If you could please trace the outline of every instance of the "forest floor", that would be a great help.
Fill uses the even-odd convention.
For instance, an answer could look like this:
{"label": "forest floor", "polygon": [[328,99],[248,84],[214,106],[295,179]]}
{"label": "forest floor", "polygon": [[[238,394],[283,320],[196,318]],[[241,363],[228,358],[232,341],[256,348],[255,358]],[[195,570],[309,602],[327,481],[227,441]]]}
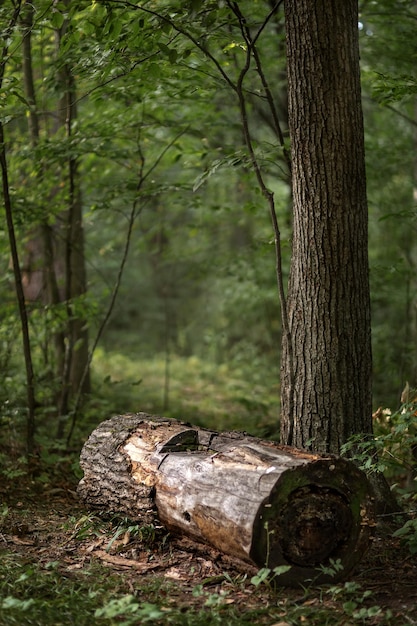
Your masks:
{"label": "forest floor", "polygon": [[370,549],[347,582],[316,588],[313,584],[293,589],[252,584],[251,579],[256,572],[245,566],[239,567],[216,550],[168,535],[162,528],[139,527],[126,520],[106,519],[83,508],[76,498],[76,481],[60,478],[29,481],[22,477],[1,481],[0,488],[0,624],[31,624],[36,626],[78,624],[119,624],[130,625],[146,623],[163,624],[264,624],[269,626],[379,624],[398,626],[417,624],[417,555],[412,556],[386,526],[379,527]]}

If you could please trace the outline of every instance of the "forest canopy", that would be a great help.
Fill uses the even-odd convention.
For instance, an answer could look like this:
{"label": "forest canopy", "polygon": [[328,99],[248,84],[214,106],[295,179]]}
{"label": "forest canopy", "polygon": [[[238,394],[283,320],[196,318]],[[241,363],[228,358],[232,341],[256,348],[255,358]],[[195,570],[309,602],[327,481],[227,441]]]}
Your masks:
{"label": "forest canopy", "polygon": [[[28,313],[28,339],[33,365],[33,401],[39,425],[56,424],[56,435],[68,436],[78,422],[81,402],[87,395],[93,408],[113,394],[116,399],[99,408],[105,418],[113,410],[153,410],[181,416],[186,406],[189,371],[179,374],[185,363],[208,378],[198,393],[217,401],[208,372],[234,384],[234,406],[244,410],[241,425],[223,416],[221,426],[241,426],[268,432],[278,431],[279,371],[282,322],[277,274],[277,238],[267,194],[272,193],[279,234],[282,286],[287,287],[292,231],[284,16],[280,2],[157,2],[39,0],[34,3],[11,1],[0,6],[2,41],[1,89],[2,165],[8,176],[8,189],[1,207],[0,256],[2,265],[0,314],[1,418],[6,429],[25,423],[27,402],[16,273],[6,216],[9,201],[21,276],[22,296],[20,304]],[[415,5],[407,0],[374,0],[360,3],[359,30],[367,176],[373,356],[373,406],[397,408],[405,381],[416,384],[416,184],[417,172],[416,149]],[[155,374],[144,376],[152,362],[158,374],[156,385],[147,386]],[[180,379],[182,404],[170,402]],[[249,59],[248,42],[257,53]],[[246,380],[245,389],[235,379]]]}

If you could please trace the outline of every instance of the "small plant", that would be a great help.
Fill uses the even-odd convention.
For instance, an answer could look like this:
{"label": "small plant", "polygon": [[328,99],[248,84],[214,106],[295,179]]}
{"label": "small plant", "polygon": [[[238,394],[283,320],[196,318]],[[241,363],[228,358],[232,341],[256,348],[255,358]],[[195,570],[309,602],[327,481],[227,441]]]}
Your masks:
{"label": "small plant", "polygon": [[266,532],[266,562],[265,567],[261,568],[256,575],[251,578],[251,583],[257,587],[263,583],[269,585],[280,576],[284,574],[292,568],[288,565],[281,565],[271,569],[268,565],[270,556],[271,542],[271,536],[274,535],[275,531],[269,528],[269,523],[267,520],[264,524],[264,528]]}
{"label": "small plant", "polygon": [[155,539],[155,528],[152,526],[141,526],[138,524],[131,524],[128,519],[122,519],[119,524],[113,536],[107,545],[106,550],[109,551],[115,542],[121,537],[123,537],[123,544],[125,545],[129,542],[131,538],[136,537],[142,541],[147,541],[151,544]]}
{"label": "small plant", "polygon": [[393,533],[393,537],[399,537],[401,540],[407,547],[411,555],[417,554],[417,519],[408,519],[404,525]]}
{"label": "small plant", "polygon": [[[228,592],[223,590],[214,593],[204,590],[204,582],[195,586],[192,592],[193,597],[200,597],[205,599],[204,604],[205,607],[220,607],[225,601],[228,595]],[[225,577],[221,576],[219,579]]]}
{"label": "small plant", "polygon": [[82,515],[78,519],[73,516],[69,518],[68,522],[64,526],[64,530],[72,530],[71,539],[75,539],[80,541],[94,537],[104,537],[108,530],[108,525],[99,515],[92,513]]}
{"label": "small plant", "polygon": [[416,483],[412,479],[416,472],[417,430],[416,423],[417,403],[411,402],[402,405],[399,410],[393,413],[388,409],[378,409],[374,415],[374,424],[375,436],[354,435],[342,448],[340,453],[354,459],[366,473],[382,472],[402,496],[415,491]]}
{"label": "small plant", "polygon": [[4,610],[16,609],[23,612],[27,612],[32,606],[36,601],[32,599],[26,599],[22,600],[13,596],[6,596],[1,602],[1,608]]}
{"label": "small plant", "polygon": [[331,558],[329,560],[329,566],[321,565],[319,569],[321,573],[327,576],[334,577],[343,570],[343,566],[340,559],[335,560]]}
{"label": "small plant", "polygon": [[104,604],[118,592],[118,581],[108,573],[108,569],[94,564],[88,565],[75,577],[69,575],[65,567],[57,561],[50,561],[46,563],[30,563],[15,553],[8,554],[3,552],[1,562],[0,591],[0,625],[5,626],[29,626],[33,624],[41,624],[45,626],[74,623],[78,626],[89,626],[95,610]]}
{"label": "small plant", "polygon": [[165,613],[155,605],[147,602],[139,603],[134,595],[129,594],[109,601],[102,607],[95,610],[95,618],[102,618],[112,620],[115,618],[122,618],[123,621],[116,620],[123,626],[129,626],[133,624],[153,622],[163,617]]}
{"label": "small plant", "polygon": [[[329,588],[327,592],[333,600],[338,600],[342,602],[343,611],[351,618],[364,621],[382,614],[382,610],[380,606],[376,605],[368,607],[364,606],[365,602],[371,598],[372,594],[370,590],[363,591],[360,585],[355,582],[346,582],[342,585],[334,586]],[[385,613],[385,618],[391,618],[390,614]]]}
{"label": "small plant", "polygon": [[0,518],[5,519],[7,516],[9,512],[9,508],[7,504],[6,503],[2,503],[0,507]]}
{"label": "small plant", "polygon": [[290,570],[292,566],[286,565],[282,565],[276,567],[272,569],[267,567],[261,568],[256,575],[251,578],[251,582],[256,588],[263,583],[271,585],[272,581],[276,579]]}
{"label": "small plant", "polygon": [[2,467],[0,473],[5,479],[9,480],[13,480],[20,477],[27,475],[27,461],[26,457],[20,457],[17,459],[11,459],[1,452],[0,457],[0,464]]}

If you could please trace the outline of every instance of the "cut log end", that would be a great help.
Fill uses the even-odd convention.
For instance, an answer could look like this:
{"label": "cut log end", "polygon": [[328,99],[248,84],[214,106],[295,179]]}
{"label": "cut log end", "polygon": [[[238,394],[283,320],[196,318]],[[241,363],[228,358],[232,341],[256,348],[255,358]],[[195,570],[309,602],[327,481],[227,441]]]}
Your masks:
{"label": "cut log end", "polygon": [[317,567],[337,555],[346,543],[351,533],[353,518],[351,509],[342,495],[329,489],[310,485],[299,489],[292,493],[286,506],[284,506],[279,516],[279,524],[281,529],[285,529],[281,536],[282,553],[287,562],[296,566],[309,567]]}
{"label": "cut log end", "polygon": [[[251,558],[259,563],[263,557],[270,568],[283,564],[291,565],[291,570],[280,577],[282,582],[290,581],[315,580],[321,583],[345,577],[360,560],[368,546],[374,530],[374,503],[371,490],[362,472],[351,463],[341,458],[315,460],[309,464],[284,473],[260,508],[256,521],[258,541],[252,545]],[[325,573],[334,565],[341,570]]]}

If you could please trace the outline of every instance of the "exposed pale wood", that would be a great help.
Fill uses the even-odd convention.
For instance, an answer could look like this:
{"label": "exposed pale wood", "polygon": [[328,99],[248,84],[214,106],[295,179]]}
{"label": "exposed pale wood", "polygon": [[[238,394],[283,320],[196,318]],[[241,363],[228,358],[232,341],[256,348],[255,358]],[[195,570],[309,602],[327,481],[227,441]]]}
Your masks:
{"label": "exposed pale wood", "polygon": [[318,577],[322,583],[326,578],[319,571],[320,565],[329,565],[330,559],[342,561],[344,576],[357,564],[368,544],[374,524],[372,494],[366,477],[353,464],[342,458],[316,455],[257,439],[242,433],[218,433],[173,420],[141,414],[118,416],[103,423],[93,432],[82,451],[81,462],[84,475],[77,492],[88,505],[122,513],[148,524],[158,518],[169,529],[208,543],[227,554],[259,567],[289,564],[292,569],[280,578],[284,584]]}

